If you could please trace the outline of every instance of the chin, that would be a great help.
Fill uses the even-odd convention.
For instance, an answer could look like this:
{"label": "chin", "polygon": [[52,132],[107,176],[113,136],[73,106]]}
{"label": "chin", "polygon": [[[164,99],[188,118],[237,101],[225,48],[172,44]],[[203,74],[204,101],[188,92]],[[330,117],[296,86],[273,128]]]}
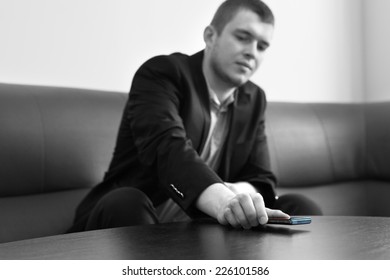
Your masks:
{"label": "chin", "polygon": [[237,87],[242,85],[246,83],[249,79],[248,75],[244,75],[241,73],[226,73],[225,71],[224,75],[222,75],[220,76],[223,81],[227,84],[231,85],[233,87]]}
{"label": "chin", "polygon": [[231,82],[233,86],[237,87],[242,85],[246,83],[249,79],[250,78],[244,77],[233,77],[235,78],[231,78]]}

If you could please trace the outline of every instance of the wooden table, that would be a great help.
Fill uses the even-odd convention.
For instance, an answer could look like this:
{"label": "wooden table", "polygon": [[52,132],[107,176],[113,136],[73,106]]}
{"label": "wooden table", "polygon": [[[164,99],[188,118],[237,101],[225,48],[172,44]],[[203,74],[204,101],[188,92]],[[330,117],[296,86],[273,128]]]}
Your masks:
{"label": "wooden table", "polygon": [[278,259],[321,260],[326,259],[333,260],[352,259],[390,259],[390,218],[380,217],[325,217],[313,217],[313,222],[308,225],[287,226],[271,225],[250,230],[240,230],[222,226],[210,221],[128,227],[61,235],[0,244],[0,259],[71,259],[75,260],[84,259],[116,260],[127,259],[164,259],[168,260],[177,259],[181,260],[196,259],[262,259],[271,260]]}

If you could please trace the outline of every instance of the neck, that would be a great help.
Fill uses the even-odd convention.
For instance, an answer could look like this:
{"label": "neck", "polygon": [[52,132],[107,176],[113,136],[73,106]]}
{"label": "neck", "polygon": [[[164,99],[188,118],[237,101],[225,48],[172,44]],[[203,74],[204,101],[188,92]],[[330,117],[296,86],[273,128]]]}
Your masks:
{"label": "neck", "polygon": [[228,98],[229,96],[233,94],[236,88],[230,85],[228,85],[219,79],[215,73],[212,69],[206,58],[206,54],[203,60],[202,67],[202,68],[204,76],[206,80],[207,84],[215,93],[220,102],[222,102]]}

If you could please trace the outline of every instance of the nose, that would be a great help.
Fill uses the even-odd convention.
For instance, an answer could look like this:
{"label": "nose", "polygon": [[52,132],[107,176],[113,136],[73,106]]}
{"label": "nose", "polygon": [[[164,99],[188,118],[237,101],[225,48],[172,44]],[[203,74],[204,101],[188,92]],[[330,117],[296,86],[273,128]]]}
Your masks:
{"label": "nose", "polygon": [[246,45],[245,51],[244,53],[246,58],[251,59],[255,59],[258,53],[257,44],[256,42],[251,42],[251,43]]}

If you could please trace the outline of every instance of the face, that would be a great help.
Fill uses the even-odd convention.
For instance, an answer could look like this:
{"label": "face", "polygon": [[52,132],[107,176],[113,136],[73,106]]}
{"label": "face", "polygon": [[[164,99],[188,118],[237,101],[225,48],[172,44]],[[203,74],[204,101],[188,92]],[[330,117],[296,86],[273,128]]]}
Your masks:
{"label": "face", "polygon": [[263,59],[266,50],[269,46],[273,35],[274,26],[270,24],[262,22],[257,14],[249,10],[240,10],[230,22],[229,21],[219,35],[213,27],[208,27],[205,32],[206,50],[208,53],[210,69],[216,79],[228,86],[237,87],[248,81],[252,74],[257,70]]}

